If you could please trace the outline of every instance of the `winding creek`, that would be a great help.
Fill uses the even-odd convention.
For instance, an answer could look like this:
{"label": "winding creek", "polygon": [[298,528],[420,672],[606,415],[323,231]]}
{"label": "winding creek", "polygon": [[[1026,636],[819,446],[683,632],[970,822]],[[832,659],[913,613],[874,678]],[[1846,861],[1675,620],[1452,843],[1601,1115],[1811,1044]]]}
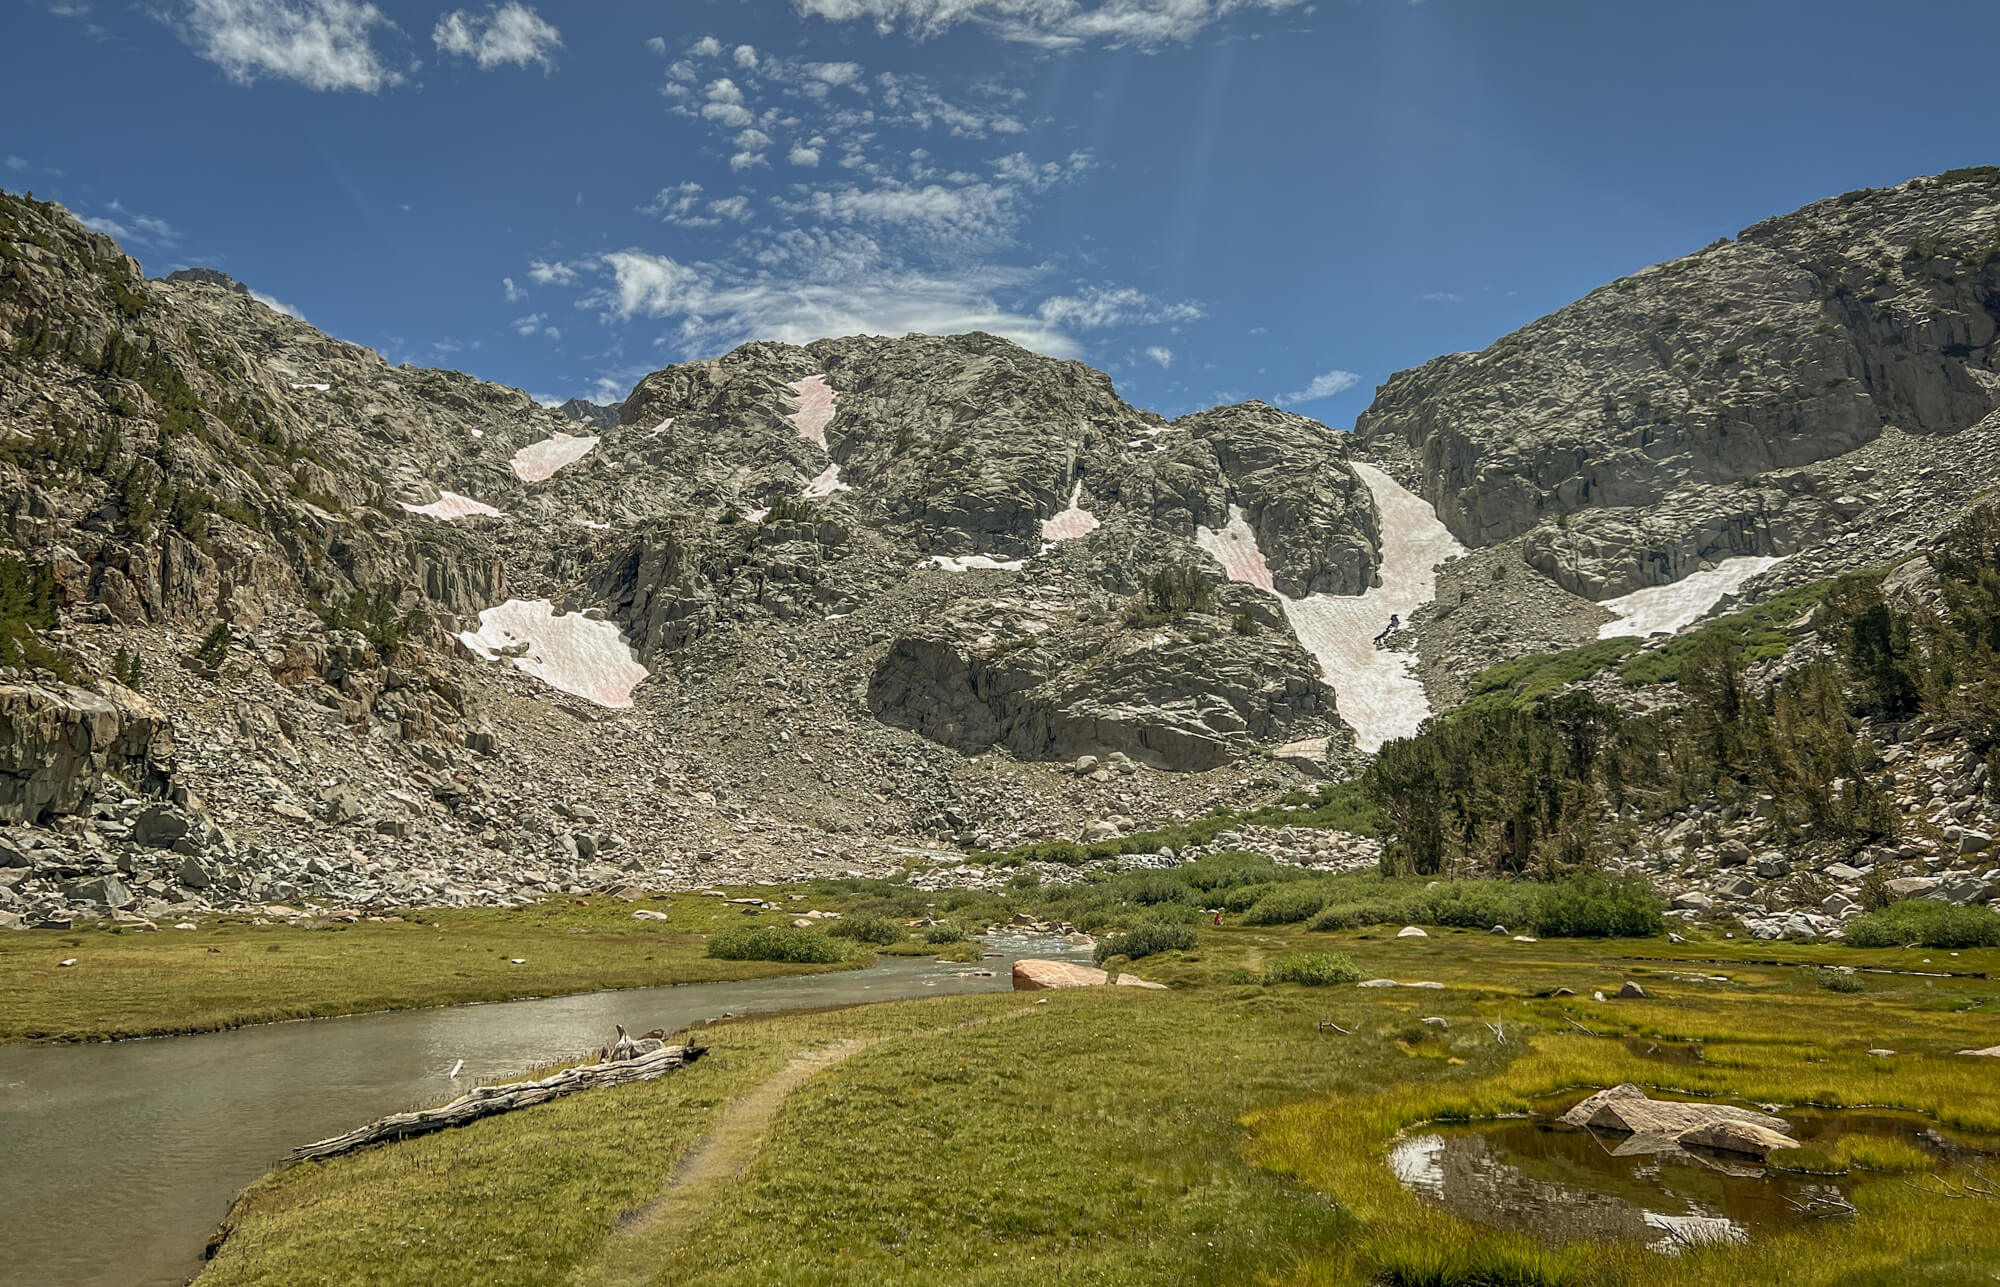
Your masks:
{"label": "winding creek", "polygon": [[[23,1287],[171,1287],[199,1271],[203,1247],[237,1192],[295,1147],[393,1112],[449,1099],[466,1088],[593,1052],[620,1022],[633,1032],[678,1027],[712,1017],[1009,989],[1011,962],[1023,956],[1087,960],[1070,944],[1045,938],[995,937],[978,966],[892,958],[864,970],[737,982],[696,984],[264,1025],[215,1034],[72,1046],[0,1046],[0,1208],[7,1230],[0,1280]],[[456,1082],[447,1075],[461,1058],[465,1063]]]}

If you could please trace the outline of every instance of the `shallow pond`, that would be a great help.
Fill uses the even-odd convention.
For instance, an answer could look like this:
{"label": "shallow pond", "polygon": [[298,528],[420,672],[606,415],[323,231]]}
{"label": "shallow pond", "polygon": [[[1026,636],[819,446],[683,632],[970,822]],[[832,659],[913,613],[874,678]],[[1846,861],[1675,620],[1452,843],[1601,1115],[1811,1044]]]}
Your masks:
{"label": "shallow pond", "polygon": [[[1553,1245],[1572,1240],[1637,1242],[1669,1255],[1694,1244],[1743,1241],[1812,1220],[1842,1217],[1850,1177],[1798,1175],[1772,1170],[1741,1156],[1649,1142],[1643,1138],[1572,1128],[1539,1118],[1416,1130],[1397,1141],[1389,1153],[1389,1166],[1403,1184],[1424,1199],[1474,1223],[1533,1235]],[[1946,1157],[1954,1147],[1931,1133],[1922,1119],[1894,1113],[1794,1111],[1784,1113],[1802,1144],[1859,1133],[1904,1140]]]}
{"label": "shallow pond", "polygon": [[12,1287],[160,1287],[182,1283],[200,1269],[202,1249],[235,1194],[293,1148],[391,1113],[448,1099],[463,1089],[594,1052],[620,1022],[633,1032],[681,1026],[727,1013],[768,1012],[1009,989],[1011,961],[1026,956],[1085,961],[1089,955],[1058,939],[995,936],[987,949],[1000,955],[969,965],[890,958],[868,969],[797,977],[652,988],[254,1026],[221,1033],[89,1045],[0,1047],[0,1216],[4,1217],[5,1260],[0,1279]]}

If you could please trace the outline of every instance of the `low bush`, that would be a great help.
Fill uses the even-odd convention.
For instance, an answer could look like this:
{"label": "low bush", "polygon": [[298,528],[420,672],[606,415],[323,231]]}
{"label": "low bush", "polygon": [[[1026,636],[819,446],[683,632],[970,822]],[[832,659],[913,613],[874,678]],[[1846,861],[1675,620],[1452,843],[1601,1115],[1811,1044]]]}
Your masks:
{"label": "low bush", "polygon": [[1358,982],[1364,973],[1351,958],[1343,954],[1320,952],[1301,952],[1282,955],[1274,959],[1264,973],[1263,980],[1267,984],[1296,983],[1308,986],[1326,986]]}
{"label": "low bush", "polygon": [[1862,992],[1865,987],[1857,974],[1850,970],[1827,968],[1818,968],[1813,971],[1816,984],[1821,989],[1844,994],[1853,994]]}
{"label": "low bush", "polygon": [[1650,937],[1664,932],[1660,897],[1644,878],[1610,878],[1586,876],[1551,883],[1544,887],[1532,923],[1539,934],[1552,937]]}
{"label": "low bush", "polygon": [[888,946],[901,942],[908,936],[905,927],[886,915],[876,912],[850,912],[831,925],[826,932],[833,937],[851,939],[879,946]]}
{"label": "low bush", "polygon": [[959,925],[948,922],[938,922],[924,928],[924,939],[928,944],[940,945],[962,942],[968,937],[965,930]]}
{"label": "low bush", "polygon": [[1845,942],[1856,947],[1874,948],[1910,945],[1943,949],[2000,946],[2000,916],[1985,908],[1957,906],[1931,900],[1905,900],[1859,917],[1846,925]]}
{"label": "low bush", "polygon": [[1288,924],[1307,921],[1327,905],[1329,898],[1325,890],[1313,885],[1295,885],[1276,889],[1259,900],[1249,908],[1244,917],[1245,924],[1266,925]]}
{"label": "low bush", "polygon": [[776,926],[752,926],[721,932],[711,937],[707,946],[707,956],[715,959],[765,961],[812,964],[831,964],[843,961],[847,954],[840,944],[819,933]]}
{"label": "low bush", "polygon": [[1115,956],[1137,959],[1169,951],[1191,949],[1196,945],[1197,935],[1191,926],[1154,921],[1140,922],[1126,932],[1114,935],[1099,943],[1095,950],[1095,960],[1101,963]]}

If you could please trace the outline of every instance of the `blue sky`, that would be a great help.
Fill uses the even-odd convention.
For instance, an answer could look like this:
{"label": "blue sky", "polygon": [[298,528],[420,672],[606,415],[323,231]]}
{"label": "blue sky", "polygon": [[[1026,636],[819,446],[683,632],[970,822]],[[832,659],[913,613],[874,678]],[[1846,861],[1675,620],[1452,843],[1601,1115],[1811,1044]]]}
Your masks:
{"label": "blue sky", "polygon": [[327,331],[403,362],[454,367],[546,397],[621,397],[644,372],[754,338],[985,329],[1110,370],[1129,400],[1171,414],[1256,396],[1346,427],[1387,374],[1447,351],[1477,348],[1607,280],[1827,194],[2000,159],[1989,84],[1973,51],[2000,49],[2000,5],[1966,0],[763,0],[479,6],[349,0],[8,0],[8,74],[0,83],[0,185],[55,199],[123,241],[154,275],[189,264],[218,266]]}

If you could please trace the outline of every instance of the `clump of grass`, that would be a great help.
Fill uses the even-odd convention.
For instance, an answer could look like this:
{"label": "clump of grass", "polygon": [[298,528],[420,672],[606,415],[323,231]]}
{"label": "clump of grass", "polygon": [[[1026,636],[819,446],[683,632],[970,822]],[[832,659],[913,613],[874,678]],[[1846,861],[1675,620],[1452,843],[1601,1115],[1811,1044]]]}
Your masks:
{"label": "clump of grass", "polygon": [[1533,920],[1539,934],[1557,937],[1649,937],[1663,932],[1663,922],[1658,895],[1645,880],[1582,877],[1547,885]]}
{"label": "clump of grass", "polygon": [[1276,925],[1303,922],[1315,916],[1328,903],[1328,895],[1325,890],[1314,886],[1297,886],[1277,889],[1261,898],[1244,915],[1245,924],[1254,925]]}
{"label": "clump of grass", "polygon": [[776,926],[751,926],[722,932],[711,937],[707,946],[707,955],[714,959],[768,961],[807,964],[831,964],[845,960],[846,953],[839,943],[819,933]]}
{"label": "clump of grass", "polygon": [[1813,971],[1816,986],[1827,991],[1846,994],[1856,994],[1864,991],[1864,986],[1859,976],[1850,969],[1844,969],[1829,967],[1817,967]]}
{"label": "clump of grass", "polygon": [[968,936],[963,927],[951,922],[936,922],[925,928],[923,937],[928,945],[946,945],[964,941]]}
{"label": "clump of grass", "polygon": [[2000,915],[1979,907],[1962,907],[1931,900],[1905,900],[1856,918],[1846,926],[1845,943],[1856,947],[1875,948],[1910,945],[1946,949],[2000,946]]}
{"label": "clump of grass", "polygon": [[1363,970],[1346,954],[1322,952],[1302,952],[1280,955],[1264,971],[1263,980],[1266,984],[1296,983],[1308,986],[1326,986],[1357,982],[1363,977]]}
{"label": "clump of grass", "polygon": [[1114,957],[1137,959],[1169,951],[1193,949],[1197,940],[1196,932],[1190,926],[1156,921],[1145,921],[1125,932],[1111,936],[1098,944],[1094,954],[1095,960],[1101,963]]}
{"label": "clump of grass", "polygon": [[871,911],[850,912],[829,927],[826,933],[834,937],[854,940],[878,946],[890,946],[901,942],[908,937],[906,928],[887,915]]}

